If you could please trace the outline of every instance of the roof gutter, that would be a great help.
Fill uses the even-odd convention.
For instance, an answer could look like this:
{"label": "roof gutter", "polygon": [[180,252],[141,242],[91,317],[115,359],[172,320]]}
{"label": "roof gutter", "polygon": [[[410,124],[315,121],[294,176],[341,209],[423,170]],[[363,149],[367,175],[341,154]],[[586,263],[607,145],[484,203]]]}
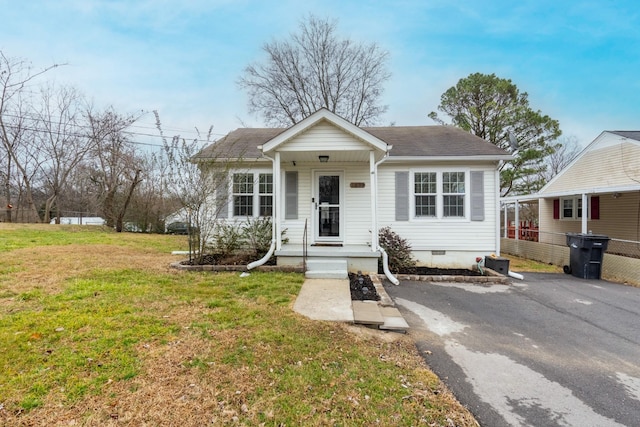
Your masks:
{"label": "roof gutter", "polygon": [[577,189],[558,192],[542,193],[537,193],[526,195],[521,195],[501,197],[499,201],[507,203],[519,201],[528,201],[542,199],[565,197],[586,194],[596,194],[619,193],[640,191],[640,184],[634,185],[608,187],[602,187],[586,189]]}
{"label": "roof gutter", "polygon": [[463,156],[392,156],[386,161],[394,163],[399,162],[423,161],[426,159],[430,161],[506,161],[513,160],[513,156],[509,155],[472,155],[474,156],[465,155]]}

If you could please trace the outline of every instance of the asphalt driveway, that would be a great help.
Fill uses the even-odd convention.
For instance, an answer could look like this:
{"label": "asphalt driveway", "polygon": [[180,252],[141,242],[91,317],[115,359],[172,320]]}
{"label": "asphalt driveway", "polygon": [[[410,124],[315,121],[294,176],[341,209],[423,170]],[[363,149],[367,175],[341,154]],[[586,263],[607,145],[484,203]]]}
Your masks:
{"label": "asphalt driveway", "polygon": [[523,281],[515,281],[512,286],[498,285],[487,286],[459,283],[436,283],[404,281],[398,287],[385,283],[385,287],[411,327],[410,331],[427,363],[474,414],[482,426],[640,426],[640,289],[604,281],[580,279],[560,274],[525,273]]}

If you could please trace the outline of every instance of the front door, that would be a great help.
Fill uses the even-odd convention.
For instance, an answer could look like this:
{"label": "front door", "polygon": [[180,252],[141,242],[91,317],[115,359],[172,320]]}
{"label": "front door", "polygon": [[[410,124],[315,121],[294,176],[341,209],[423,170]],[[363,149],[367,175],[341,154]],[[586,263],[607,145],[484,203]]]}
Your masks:
{"label": "front door", "polygon": [[314,205],[315,215],[315,240],[318,242],[338,242],[342,241],[342,221],[341,214],[342,192],[342,174],[338,172],[316,172],[315,185]]}

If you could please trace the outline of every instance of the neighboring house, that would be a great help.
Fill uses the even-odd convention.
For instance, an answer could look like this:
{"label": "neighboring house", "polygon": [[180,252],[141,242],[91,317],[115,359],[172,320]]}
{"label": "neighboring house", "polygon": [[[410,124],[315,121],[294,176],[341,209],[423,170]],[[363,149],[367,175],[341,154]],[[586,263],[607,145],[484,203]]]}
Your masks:
{"label": "neighboring house", "polygon": [[[502,198],[506,206],[515,206],[515,225],[519,226],[518,214],[521,203],[538,203],[538,245],[504,239],[502,245],[505,252],[559,265],[567,265],[569,252],[566,246],[566,233],[592,233],[610,237],[608,253],[603,263],[603,272],[606,277],[622,281],[638,281],[640,235],[640,131],[604,131],[580,153],[572,162],[535,194]],[[519,230],[514,235],[520,237],[523,233]],[[559,250],[559,246],[564,246],[564,250]]]}
{"label": "neighboring house", "polygon": [[[72,225],[106,225],[106,220],[100,217],[60,217],[60,224]],[[50,222],[50,224],[56,224],[56,218],[53,218]]]}
{"label": "neighboring house", "polygon": [[508,153],[471,134],[450,126],[382,127],[357,127],[324,108],[291,127],[284,129],[238,129],[201,151],[194,159],[202,164],[239,160],[238,165],[230,172],[229,183],[216,198],[227,203],[220,211],[219,218],[244,221],[247,217],[272,216],[276,237],[286,230],[286,244],[278,237],[274,244],[274,253],[280,265],[300,265],[303,257],[341,257],[348,260],[349,269],[375,273],[380,253],[377,230],[386,226],[410,242],[414,256],[422,266],[470,268],[477,257],[499,252],[499,164],[512,158]]}
{"label": "neighboring house", "polygon": [[603,234],[613,238],[640,241],[640,148],[640,131],[604,131],[591,143],[564,169],[544,186],[537,194],[508,197],[504,201],[514,203],[535,200],[539,203],[539,241],[550,243],[558,235],[563,235],[568,232]]}

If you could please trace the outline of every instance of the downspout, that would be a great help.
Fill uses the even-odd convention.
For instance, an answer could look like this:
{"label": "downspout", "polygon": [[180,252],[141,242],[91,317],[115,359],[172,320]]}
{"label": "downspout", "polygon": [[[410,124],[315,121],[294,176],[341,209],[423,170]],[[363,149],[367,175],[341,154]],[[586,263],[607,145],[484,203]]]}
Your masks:
{"label": "downspout", "polygon": [[[275,159],[267,156],[263,152],[262,156],[272,161],[272,166],[274,183],[274,187],[276,190],[276,194],[274,194],[272,218],[272,237],[271,244],[267,253],[260,259],[256,261],[252,262],[247,265],[247,270],[250,270],[256,267],[258,267],[266,263],[272,256],[275,251],[277,239],[276,240],[277,207],[276,197],[278,197],[280,193],[279,188],[279,184],[280,180],[278,175],[280,171],[276,171],[276,163]],[[278,153],[276,153],[277,157],[279,158]]]}
{"label": "downspout", "polygon": [[[388,255],[384,249],[379,245],[378,234],[377,214],[378,204],[378,185],[377,181],[378,171],[378,166],[388,158],[391,146],[387,146],[387,150],[382,158],[378,162],[374,163],[371,171],[373,183],[375,180],[375,191],[372,203],[375,205],[373,211],[374,212],[373,219],[372,239],[374,246],[382,255],[383,272],[389,281],[395,285],[399,285],[399,280],[393,275],[389,269],[388,260]],[[373,155],[371,155],[371,159],[373,159]]]}

